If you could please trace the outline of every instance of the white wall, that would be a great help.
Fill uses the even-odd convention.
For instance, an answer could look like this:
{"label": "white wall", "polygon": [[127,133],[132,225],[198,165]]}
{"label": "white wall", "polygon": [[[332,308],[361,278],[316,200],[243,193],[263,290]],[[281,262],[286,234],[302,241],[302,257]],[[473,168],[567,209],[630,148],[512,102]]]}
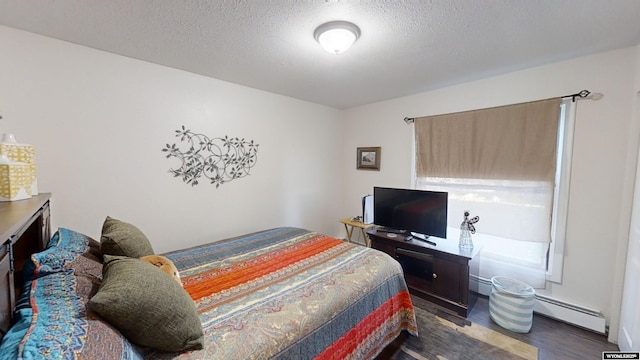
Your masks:
{"label": "white wall", "polygon": [[[66,227],[83,232],[98,239],[103,220],[108,215],[130,222],[140,227],[151,240],[155,250],[159,252],[277,226],[300,226],[333,235],[339,235],[338,216],[341,198],[340,168],[334,161],[342,156],[342,149],[330,145],[341,142],[343,115],[342,111],[100,51],[5,27],[0,27],[0,103],[4,118],[0,123],[0,133],[11,132],[21,141],[35,145],[40,192],[52,192],[52,225]],[[177,160],[167,160],[161,150],[166,144],[177,142],[173,132],[182,125],[211,137],[233,136],[254,140],[259,146],[257,163],[248,177],[231,181],[217,188],[203,181],[195,188],[168,174],[169,169],[177,166]]]}
{"label": "white wall", "polygon": [[562,284],[552,284],[546,293],[554,298],[601,310],[607,319],[616,323],[619,312],[620,290],[613,284],[621,282],[621,275],[616,273],[617,262],[624,262],[618,250],[627,244],[630,204],[633,192],[638,141],[638,128],[632,120],[633,79],[636,57],[635,48],[627,48],[526,70],[415,95],[372,104],[347,110],[345,154],[354,153],[357,146],[382,146],[381,172],[375,173],[358,171],[347,156],[343,164],[345,175],[346,199],[353,199],[345,209],[345,213],[355,213],[358,209],[357,196],[371,191],[373,185],[408,187],[412,185],[411,173],[412,155],[412,129],[403,120],[404,116],[415,117],[455,112],[549,98],[577,92],[584,89],[603,95],[599,100],[583,100],[578,104],[567,235]]}

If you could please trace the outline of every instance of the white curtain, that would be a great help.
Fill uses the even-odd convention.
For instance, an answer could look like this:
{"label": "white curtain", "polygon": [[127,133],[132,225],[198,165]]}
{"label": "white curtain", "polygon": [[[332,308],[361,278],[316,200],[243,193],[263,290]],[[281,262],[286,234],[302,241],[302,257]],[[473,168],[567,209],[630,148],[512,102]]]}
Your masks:
{"label": "white curtain", "polygon": [[539,182],[430,178],[417,178],[416,188],[440,191],[445,191],[449,193],[447,238],[457,242],[464,211],[471,210],[471,216],[480,216],[480,221],[475,226],[478,232],[472,236],[475,246],[481,247],[479,276],[488,279],[496,275],[512,277],[525,282],[536,288],[544,288],[549,240],[549,226],[550,208],[553,190],[547,183]]}

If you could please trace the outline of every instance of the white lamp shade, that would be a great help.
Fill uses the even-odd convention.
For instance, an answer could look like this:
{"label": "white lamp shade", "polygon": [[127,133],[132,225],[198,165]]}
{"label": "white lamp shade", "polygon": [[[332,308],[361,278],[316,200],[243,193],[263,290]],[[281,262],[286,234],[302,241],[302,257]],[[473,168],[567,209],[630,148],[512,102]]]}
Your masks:
{"label": "white lamp shade", "polygon": [[357,36],[348,30],[344,29],[333,29],[327,31],[323,33],[319,36],[318,41],[325,50],[331,53],[340,53],[345,51],[350,48],[355,41]]}
{"label": "white lamp shade", "polygon": [[351,23],[343,21],[334,21],[332,22],[326,23],[318,27],[315,31],[314,35],[316,39],[325,50],[331,53],[336,54],[341,53],[349,49],[359,36],[360,32],[359,28],[355,25]]}

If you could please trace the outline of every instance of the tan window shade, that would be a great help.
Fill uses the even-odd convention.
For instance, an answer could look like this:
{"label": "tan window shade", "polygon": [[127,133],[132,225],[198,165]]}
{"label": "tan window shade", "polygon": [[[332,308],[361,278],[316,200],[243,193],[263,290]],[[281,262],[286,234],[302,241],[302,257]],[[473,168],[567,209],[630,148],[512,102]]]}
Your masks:
{"label": "tan window shade", "polygon": [[416,154],[416,169],[418,177],[464,178],[483,179],[528,180],[553,181],[555,176],[557,135],[561,98],[546,100],[436,116],[415,118]]}

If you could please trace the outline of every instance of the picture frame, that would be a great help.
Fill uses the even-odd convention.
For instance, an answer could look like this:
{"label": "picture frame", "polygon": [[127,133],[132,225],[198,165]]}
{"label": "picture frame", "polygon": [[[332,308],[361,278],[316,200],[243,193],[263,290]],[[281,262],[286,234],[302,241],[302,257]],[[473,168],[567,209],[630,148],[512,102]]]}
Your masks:
{"label": "picture frame", "polygon": [[379,171],[380,169],[381,147],[357,147],[357,163],[356,168],[359,170],[375,170]]}

